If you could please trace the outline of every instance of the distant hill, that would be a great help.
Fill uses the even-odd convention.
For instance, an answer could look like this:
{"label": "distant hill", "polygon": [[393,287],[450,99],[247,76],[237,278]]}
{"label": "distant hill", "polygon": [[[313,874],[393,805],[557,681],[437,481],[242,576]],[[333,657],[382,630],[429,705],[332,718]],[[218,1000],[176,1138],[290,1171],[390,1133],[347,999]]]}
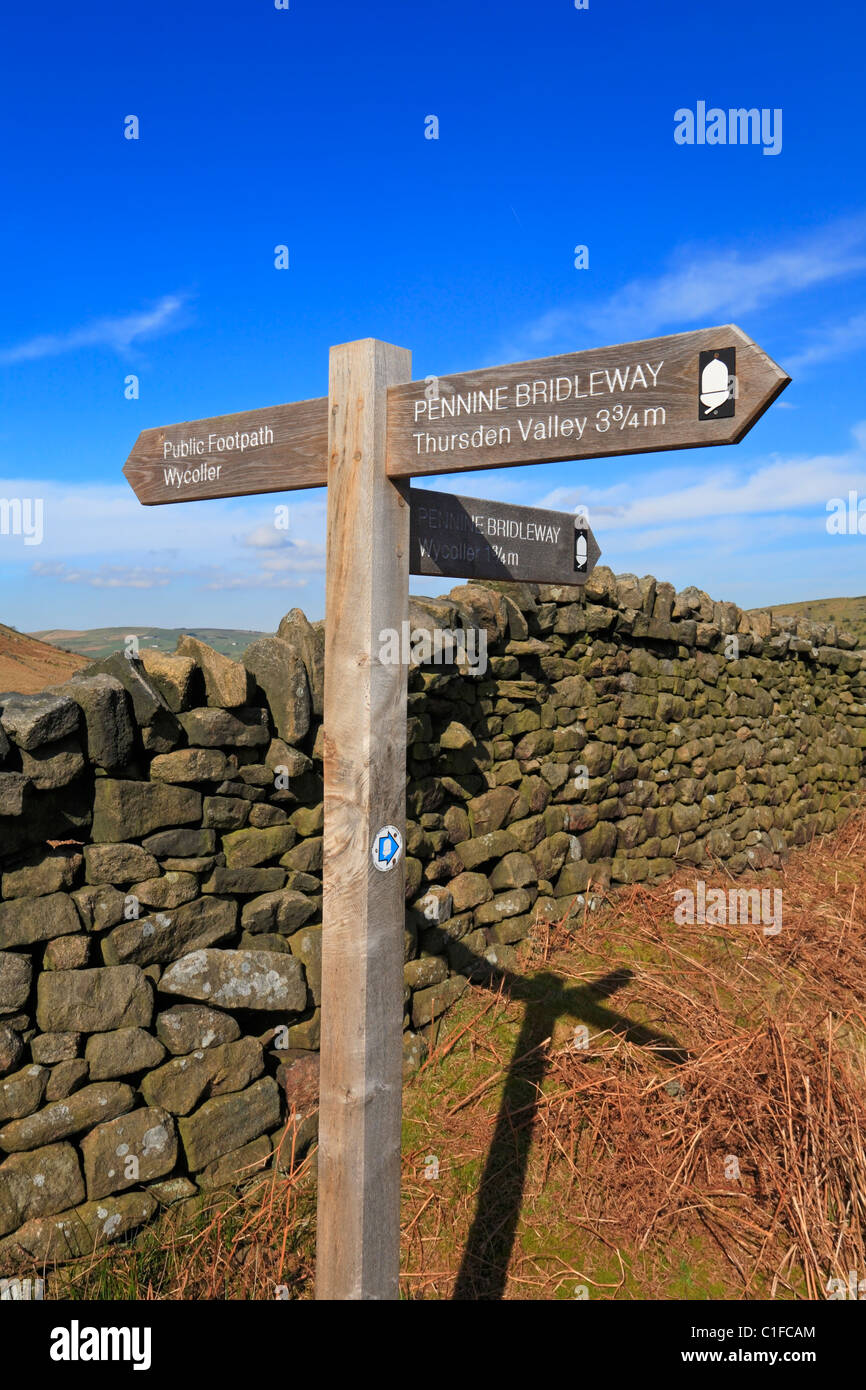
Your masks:
{"label": "distant hill", "polygon": [[58,649],[60,644],[49,644],[30,635],[20,633],[0,623],[0,691],[28,694],[39,692],[47,686],[63,683],[88,662],[82,656]]}
{"label": "distant hill", "polygon": [[[125,647],[127,636],[135,633],[142,648],[154,648],[167,653],[174,652],[180,637],[185,634],[195,637],[218,651],[235,659],[240,659],[248,646],[261,637],[271,634],[256,630],[204,628],[148,628],[122,627],[82,630],[41,630],[26,637],[0,625],[0,633],[7,634],[23,642],[33,640],[36,646],[47,644],[79,658],[73,665],[65,666],[56,681],[65,680],[66,673],[91,660],[97,660]],[[778,616],[795,615],[822,622],[831,622],[853,634],[862,648],[866,648],[866,595],[860,597],[810,600],[780,605],[767,605],[751,611],[770,611]],[[0,689],[37,690],[56,679],[50,675],[38,684],[18,685],[2,676],[3,666],[0,659]],[[34,673],[42,668],[34,653]]]}
{"label": "distant hill", "polygon": [[866,648],[866,596],[861,596],[796,602],[782,605],[766,605],[761,609],[755,609],[750,611],[771,611],[776,617],[789,616],[796,616],[819,622],[834,622],[838,628],[848,631],[857,639],[859,647]]}
{"label": "distant hill", "polygon": [[235,659],[240,659],[247,647],[259,638],[270,634],[259,631],[204,628],[185,628],[169,629],[156,627],[138,628],[134,626],[84,630],[43,630],[30,635],[35,638],[93,661],[125,648],[127,637],[134,634],[138,639],[140,647],[155,649],[168,653],[173,653],[181,636],[186,634],[195,637],[216,650]]}

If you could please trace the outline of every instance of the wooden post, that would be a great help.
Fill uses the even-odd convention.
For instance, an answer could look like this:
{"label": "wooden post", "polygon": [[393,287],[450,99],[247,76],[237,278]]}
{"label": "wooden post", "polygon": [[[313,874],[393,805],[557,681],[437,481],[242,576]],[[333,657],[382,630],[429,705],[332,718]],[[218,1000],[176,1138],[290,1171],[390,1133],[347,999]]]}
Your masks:
{"label": "wooden post", "polygon": [[405,854],[388,873],[376,870],[370,850],[381,827],[396,826],[405,841],[406,667],[379,659],[384,628],[400,633],[408,615],[409,541],[408,485],[386,477],[386,391],[411,377],[411,352],[370,338],[330,349],[324,738],[324,873],[321,1056],[316,1298],[320,1299],[397,1299],[399,1274],[404,900]]}

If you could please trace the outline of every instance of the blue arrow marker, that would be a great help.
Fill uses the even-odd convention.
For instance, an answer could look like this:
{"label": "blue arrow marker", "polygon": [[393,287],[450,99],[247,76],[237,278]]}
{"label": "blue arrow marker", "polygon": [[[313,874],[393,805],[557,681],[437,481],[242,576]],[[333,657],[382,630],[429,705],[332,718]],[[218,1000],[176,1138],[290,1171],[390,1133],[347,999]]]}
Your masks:
{"label": "blue arrow marker", "polygon": [[401,856],[403,845],[402,835],[394,825],[383,826],[375,836],[371,848],[371,856],[375,868],[382,872],[386,872],[395,867]]}
{"label": "blue arrow marker", "polygon": [[388,865],[399,849],[399,845],[395,839],[389,834],[380,837],[378,853],[380,862]]}

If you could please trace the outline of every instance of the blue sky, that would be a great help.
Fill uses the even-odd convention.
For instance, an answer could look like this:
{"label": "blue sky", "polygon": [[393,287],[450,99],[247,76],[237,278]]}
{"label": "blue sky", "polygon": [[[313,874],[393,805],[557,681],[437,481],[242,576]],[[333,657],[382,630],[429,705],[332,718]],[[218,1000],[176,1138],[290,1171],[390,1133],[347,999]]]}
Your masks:
{"label": "blue sky", "polygon": [[[211,625],[271,629],[293,605],[318,618],[324,609],[324,491],[142,509],[120,472],[140,429],[326,394],[328,345],[372,335],[413,349],[415,378],[735,321],[791,373],[794,382],[740,445],[433,478],[432,487],[528,504],[588,508],[605,560],[616,570],[651,574],[750,606],[866,591],[866,535],[827,535],[827,500],[853,491],[866,498],[866,230],[862,97],[863,9],[852,1],[736,0],[705,6],[599,0],[578,11],[571,0],[440,0],[436,5],[297,0],[278,12],[272,0],[76,5],[50,1],[0,18],[0,287],[0,498],[43,498],[44,542],[0,533],[0,620],[24,629]],[[676,145],[674,112],[697,104],[783,110],[783,147]],[[289,501],[289,533],[273,530],[273,506]],[[274,269],[274,246],[289,245],[291,269]],[[123,139],[126,115],[140,117],[140,140]],[[575,245],[589,246],[589,270],[574,269]],[[140,399],[124,399],[127,374],[139,375]],[[440,139],[423,138],[427,115],[439,116]],[[414,579],[416,593],[448,588],[428,579]]]}

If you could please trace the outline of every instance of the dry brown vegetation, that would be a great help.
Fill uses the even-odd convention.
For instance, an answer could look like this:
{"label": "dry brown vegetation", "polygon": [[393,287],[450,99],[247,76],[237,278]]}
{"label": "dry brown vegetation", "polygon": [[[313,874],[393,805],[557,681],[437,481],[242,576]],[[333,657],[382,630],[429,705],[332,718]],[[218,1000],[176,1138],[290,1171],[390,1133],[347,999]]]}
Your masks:
{"label": "dry brown vegetation", "polygon": [[[585,911],[535,938],[534,968],[522,983],[506,986],[469,1029],[476,1053],[507,1072],[495,1109],[485,1088],[425,1116],[410,1100],[416,1126],[447,1161],[453,1182],[410,1181],[412,1243],[406,1253],[407,1285],[424,1296],[569,1297],[583,1283],[594,1297],[825,1297],[828,1278],[865,1270],[866,1188],[864,1051],[866,982],[866,820],[861,813],[836,836],[793,855],[784,873],[763,879],[783,889],[784,925],[780,936],[765,936],[760,926],[679,926],[673,922],[673,888],[694,886],[694,869],[664,884],[619,892],[598,915]],[[516,1064],[501,1052],[492,1020],[523,1013]],[[452,1249],[454,1228],[471,1230],[457,1266],[438,1249]],[[465,1184],[462,1219],[456,1178],[473,1160],[477,1183]],[[592,1034],[585,1048],[573,1032],[581,1023]],[[435,1074],[446,1039],[427,1066]],[[727,876],[718,872],[705,878],[721,887]]]}
{"label": "dry brown vegetation", "polygon": [[30,694],[39,692],[51,685],[63,683],[88,663],[87,659],[49,644],[0,624],[0,691]]}
{"label": "dry brown vegetation", "polygon": [[[576,901],[569,918],[540,926],[514,966],[473,985],[443,1020],[429,1058],[405,1091],[402,1284],[405,1298],[513,1299],[589,1298],[825,1298],[829,1277],[866,1276],[866,1017],[866,814],[862,810],[839,832],[793,854],[783,873],[760,876],[760,884],[783,888],[783,931],[768,937],[759,926],[674,925],[674,888],[694,886],[694,868],[665,883],[613,892],[593,912]],[[313,1276],[314,1184],[310,1158],[284,1176],[271,1173],[189,1221],[175,1213],[129,1248],[100,1255],[61,1278],[77,1297],[236,1298],[311,1297]],[[721,870],[702,874],[709,886],[732,882]]]}

